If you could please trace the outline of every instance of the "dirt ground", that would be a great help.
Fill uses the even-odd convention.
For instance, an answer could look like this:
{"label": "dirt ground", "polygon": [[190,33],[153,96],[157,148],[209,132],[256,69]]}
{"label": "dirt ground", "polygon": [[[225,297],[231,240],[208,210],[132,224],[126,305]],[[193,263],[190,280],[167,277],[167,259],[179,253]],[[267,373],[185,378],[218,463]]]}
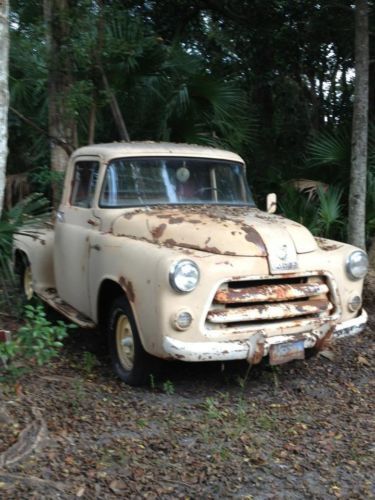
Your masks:
{"label": "dirt ground", "polygon": [[7,414],[0,417],[0,499],[45,499],[180,498],[297,499],[304,498],[327,499],[375,498],[374,477],[375,466],[374,391],[375,274],[366,285],[366,307],[370,315],[369,327],[360,336],[343,340],[333,346],[328,354],[274,368],[264,366],[248,370],[243,363],[217,364],[191,364],[175,363],[167,365],[165,382],[138,389],[127,387],[112,376],[101,337],[91,332],[74,332],[70,334],[60,358],[47,367],[39,368],[22,377],[19,382],[0,385]]}

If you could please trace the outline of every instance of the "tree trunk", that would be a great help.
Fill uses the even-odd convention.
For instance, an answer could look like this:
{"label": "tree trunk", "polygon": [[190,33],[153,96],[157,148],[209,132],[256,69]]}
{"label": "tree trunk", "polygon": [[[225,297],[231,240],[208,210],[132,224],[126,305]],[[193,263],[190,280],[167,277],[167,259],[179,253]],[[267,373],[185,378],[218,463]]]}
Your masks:
{"label": "tree trunk", "polygon": [[2,212],[5,186],[5,175],[7,155],[7,140],[8,134],[7,123],[9,99],[8,82],[8,65],[9,43],[8,15],[9,9],[9,5],[8,0],[0,0],[0,217]]}
{"label": "tree trunk", "polygon": [[368,104],[369,82],[369,42],[368,19],[368,4],[367,0],[356,0],[355,5],[355,86],[353,112],[351,169],[349,201],[348,240],[350,243],[364,249],[365,247],[365,219],[366,197],[367,158],[368,138]]}
{"label": "tree trunk", "polygon": [[115,94],[111,88],[109,84],[108,80],[102,68],[101,70],[103,82],[105,90],[109,99],[113,118],[116,124],[119,135],[121,140],[126,142],[130,142],[130,137],[117,99]]}
{"label": "tree trunk", "polygon": [[[49,71],[48,86],[49,128],[49,137],[56,137],[59,141],[51,140],[51,171],[65,173],[69,156],[68,151],[72,152],[77,146],[77,136],[76,125],[74,117],[69,109],[69,96],[71,88],[73,82],[69,49],[70,45],[70,25],[68,16],[69,12],[69,0],[44,0],[44,16],[46,27],[46,37],[48,52],[48,67]],[[68,147],[63,147],[60,143],[65,143]],[[53,204],[57,204],[59,200],[55,199]]]}
{"label": "tree trunk", "polygon": [[98,0],[99,10],[100,8],[97,26],[98,38],[97,50],[95,52],[95,56],[97,67],[100,73],[106,94],[109,100],[113,118],[117,128],[120,140],[127,142],[130,142],[130,138],[126,124],[120,107],[115,93],[109,83],[102,62],[103,41],[105,25],[105,21],[103,13],[104,4],[103,0]]}

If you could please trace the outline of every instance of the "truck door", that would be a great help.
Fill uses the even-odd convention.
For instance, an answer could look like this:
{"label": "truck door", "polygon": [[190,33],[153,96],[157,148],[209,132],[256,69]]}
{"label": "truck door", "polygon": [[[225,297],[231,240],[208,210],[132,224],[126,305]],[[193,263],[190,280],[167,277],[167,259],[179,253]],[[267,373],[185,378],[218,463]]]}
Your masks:
{"label": "truck door", "polygon": [[71,184],[70,199],[65,201],[60,207],[57,217],[55,228],[54,265],[57,292],[63,300],[83,314],[90,316],[90,305],[88,289],[88,279],[89,259],[91,248],[91,239],[98,229],[93,223],[94,219],[92,206],[99,170],[99,161],[91,159],[79,159],[74,164]]}

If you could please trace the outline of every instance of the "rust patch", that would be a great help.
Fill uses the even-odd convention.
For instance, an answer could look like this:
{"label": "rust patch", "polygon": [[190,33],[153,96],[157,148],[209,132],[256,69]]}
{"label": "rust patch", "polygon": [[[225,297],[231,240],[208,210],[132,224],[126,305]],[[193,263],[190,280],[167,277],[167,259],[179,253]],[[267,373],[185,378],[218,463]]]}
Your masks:
{"label": "rust patch", "polygon": [[336,250],[342,247],[343,245],[341,244],[332,242],[323,238],[320,238],[316,237],[315,239],[320,249],[327,251],[331,251]]}
{"label": "rust patch", "polygon": [[259,234],[253,227],[245,225],[244,224],[241,228],[245,233],[245,239],[251,243],[255,244],[259,249],[261,252],[262,256],[266,256],[268,254],[267,253],[263,240]]}
{"label": "rust patch", "polygon": [[151,230],[151,233],[154,239],[158,239],[162,236],[164,232],[167,227],[167,224],[163,223]]}
{"label": "rust patch", "polygon": [[205,246],[204,251],[211,252],[209,253],[219,254],[221,253],[219,249],[215,247],[211,247]]}
{"label": "rust patch", "polygon": [[170,217],[169,220],[169,224],[179,224],[183,222],[185,220],[184,217],[180,216],[182,217]]}
{"label": "rust patch", "polygon": [[260,342],[256,344],[256,348],[254,353],[251,357],[249,361],[251,365],[259,364],[261,361],[264,355],[264,343]]}
{"label": "rust patch", "polygon": [[[161,213],[162,214],[156,214],[156,217],[160,219],[169,219],[171,216],[170,212],[169,214],[165,214]],[[166,207],[170,209],[171,208],[167,205]]]}
{"label": "rust patch", "polygon": [[258,304],[248,306],[224,309],[212,310],[207,314],[207,320],[212,323],[226,323],[254,321],[269,321],[288,318],[294,318],[300,316],[309,316],[324,313],[328,313],[333,307],[331,303],[327,300],[316,300],[293,302],[280,303]]}
{"label": "rust patch", "polygon": [[164,244],[167,246],[178,246],[177,242],[173,239],[170,238],[170,239],[165,240]]}
{"label": "rust patch", "polygon": [[329,292],[329,288],[326,284],[312,283],[310,284],[297,284],[291,285],[287,284],[275,285],[263,285],[244,288],[231,288],[227,290],[218,290],[215,295],[214,300],[217,302],[226,304],[233,303],[275,302],[279,302],[287,300],[300,299],[305,299],[311,297],[315,297]]}
{"label": "rust patch", "polygon": [[128,298],[131,302],[134,302],[135,300],[135,295],[133,286],[131,281],[130,281],[123,277],[120,277],[119,282],[120,285],[126,293]]}
{"label": "rust patch", "polygon": [[316,352],[323,350],[331,345],[332,338],[333,336],[334,328],[332,328],[328,330],[328,331],[323,337],[318,340],[313,348]]}

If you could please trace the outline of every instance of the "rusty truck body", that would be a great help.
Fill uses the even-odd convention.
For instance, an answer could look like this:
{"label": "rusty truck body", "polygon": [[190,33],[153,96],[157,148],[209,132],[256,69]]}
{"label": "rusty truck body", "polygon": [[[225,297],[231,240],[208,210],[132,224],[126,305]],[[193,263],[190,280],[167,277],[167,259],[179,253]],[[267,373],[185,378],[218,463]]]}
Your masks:
{"label": "rusty truck body", "polygon": [[30,234],[16,237],[14,252],[15,266],[21,274],[25,295],[30,298],[34,294],[82,327],[99,327],[108,334],[110,352],[114,370],[125,382],[135,385],[145,382],[157,367],[159,359],[175,359],[187,361],[221,361],[243,359],[255,365],[267,356],[272,365],[303,357],[307,349],[321,349],[334,338],[357,334],[364,329],[367,318],[361,300],[363,281],[367,268],[367,256],[363,251],[347,244],[316,238],[303,226],[280,216],[257,209],[246,181],[245,164],[237,154],[208,147],[167,143],[135,142],[86,146],[77,150],[71,157],[66,175],[62,200],[53,225],[35,227]]}

